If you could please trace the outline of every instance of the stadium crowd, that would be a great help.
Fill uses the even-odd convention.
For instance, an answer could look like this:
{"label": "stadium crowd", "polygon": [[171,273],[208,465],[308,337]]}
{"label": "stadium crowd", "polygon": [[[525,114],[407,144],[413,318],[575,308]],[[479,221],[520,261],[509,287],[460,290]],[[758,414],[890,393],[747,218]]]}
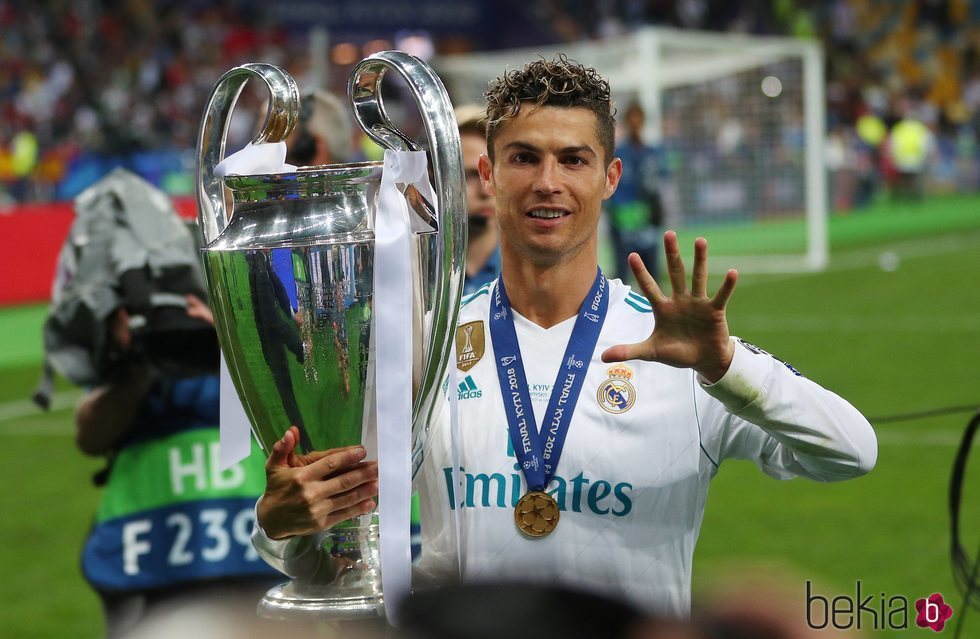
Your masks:
{"label": "stadium crowd", "polygon": [[[184,3],[147,0],[123,2],[0,2],[0,202],[14,203],[71,198],[115,166],[127,166],[177,196],[193,191],[194,141],[204,102],[217,76],[238,63],[257,60],[282,64],[304,85],[309,85],[307,30],[272,21],[259,3],[211,0]],[[556,42],[611,37],[643,25],[819,38],[825,43],[827,60],[828,163],[838,189],[835,208],[849,208],[866,203],[882,183],[900,178],[883,146],[889,129],[907,115],[927,126],[934,140],[928,179],[931,190],[975,190],[980,174],[977,143],[980,109],[980,3],[963,0],[835,0],[831,2],[800,0],[713,2],[702,0],[551,0],[536,7],[537,19],[549,27]],[[460,51],[460,37],[434,37],[435,52]],[[243,142],[253,123],[237,119],[228,143]],[[344,80],[350,63],[336,60],[330,76],[335,83]]]}

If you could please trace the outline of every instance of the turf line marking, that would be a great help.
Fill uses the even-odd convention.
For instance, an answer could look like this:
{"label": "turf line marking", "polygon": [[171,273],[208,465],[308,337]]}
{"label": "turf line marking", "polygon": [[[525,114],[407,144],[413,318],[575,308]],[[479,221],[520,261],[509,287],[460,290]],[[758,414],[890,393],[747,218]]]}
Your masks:
{"label": "turf line marking", "polygon": [[758,285],[810,277],[824,273],[871,268],[880,268],[879,261],[881,254],[890,252],[896,254],[900,260],[930,257],[961,251],[976,247],[980,242],[980,235],[973,230],[962,233],[899,241],[878,245],[849,249],[831,255],[827,268],[822,271],[810,272],[788,273],[780,275],[753,277],[751,273],[745,282],[739,281],[738,287]]}
{"label": "turf line marking", "polygon": [[66,418],[59,422],[47,422],[39,424],[27,424],[14,422],[6,423],[0,423],[0,438],[5,437],[56,437],[61,439],[73,437],[74,431],[74,424],[72,419]]}
{"label": "turf line marking", "polygon": [[46,413],[31,400],[27,399],[16,400],[0,403],[0,423],[7,422],[28,417],[44,415],[57,411],[73,408],[82,395],[82,390],[73,390],[55,393],[52,398],[51,409]]}
{"label": "turf line marking", "polygon": [[959,445],[963,435],[961,431],[941,430],[915,431],[900,431],[880,430],[876,432],[879,445],[891,446],[922,446],[955,447]]}
{"label": "turf line marking", "polygon": [[783,316],[740,314],[730,321],[739,330],[820,333],[830,332],[849,333],[922,333],[963,332],[980,332],[980,314],[961,314],[941,316],[921,314],[917,315],[870,317],[866,315],[836,316],[832,317],[812,314]]}

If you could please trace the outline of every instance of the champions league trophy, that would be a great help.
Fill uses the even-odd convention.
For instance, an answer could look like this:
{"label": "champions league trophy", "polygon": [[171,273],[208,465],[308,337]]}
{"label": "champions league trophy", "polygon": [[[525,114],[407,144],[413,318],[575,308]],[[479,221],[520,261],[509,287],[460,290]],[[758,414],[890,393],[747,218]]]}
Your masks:
{"label": "champions league trophy", "polygon": [[[228,71],[216,83],[202,120],[199,143],[198,206],[204,245],[202,252],[210,300],[225,361],[256,438],[267,454],[292,424],[300,428],[300,452],[361,444],[374,451],[375,315],[386,300],[374,298],[376,217],[384,163],[367,162],[309,167],[287,172],[219,177],[214,169],[223,158],[231,113],[247,80],[260,79],[271,92],[265,124],[251,144],[283,141],[297,122],[301,104],[296,83],[284,70],[270,64],[247,64]],[[426,64],[401,51],[386,51],[362,60],[352,72],[348,88],[356,119],[366,134],[388,150],[419,151],[422,146],[394,127],[386,115],[379,91],[383,76],[392,69],[405,80],[422,114],[434,176],[436,202],[430,202],[410,183],[397,184],[398,196],[406,199],[416,230],[411,235],[411,268],[403,272],[413,280],[411,315],[414,337],[412,444],[417,444],[442,396],[461,292],[465,233],[465,194],[459,137],[452,106],[442,82]],[[294,579],[269,591],[257,608],[261,616],[273,618],[320,617],[347,619],[383,615],[378,514],[374,512],[335,526],[324,535],[301,539],[322,557],[313,574],[289,574]],[[397,379],[409,383],[408,371],[397,371]]]}

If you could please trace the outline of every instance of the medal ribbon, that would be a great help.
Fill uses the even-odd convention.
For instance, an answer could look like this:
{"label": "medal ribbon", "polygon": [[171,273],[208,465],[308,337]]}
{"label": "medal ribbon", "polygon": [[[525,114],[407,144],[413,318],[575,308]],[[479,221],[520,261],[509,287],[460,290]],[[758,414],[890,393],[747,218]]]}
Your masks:
{"label": "medal ribbon", "polygon": [[607,283],[599,268],[591,289],[581,306],[550,396],[545,419],[539,433],[534,415],[511,309],[502,278],[498,279],[491,305],[489,327],[497,366],[498,378],[507,416],[509,432],[517,458],[526,479],[529,491],[544,491],[555,473],[569,427],[608,308]]}

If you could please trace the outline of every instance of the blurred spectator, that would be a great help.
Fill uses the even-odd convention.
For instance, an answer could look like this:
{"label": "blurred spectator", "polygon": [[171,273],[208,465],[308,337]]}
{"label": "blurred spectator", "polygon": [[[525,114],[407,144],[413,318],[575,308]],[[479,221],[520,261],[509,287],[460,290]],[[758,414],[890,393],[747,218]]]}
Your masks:
{"label": "blurred spectator", "polygon": [[496,639],[525,636],[548,639],[710,639],[685,622],[662,619],[646,615],[623,601],[606,596],[565,587],[491,581],[484,583],[469,584],[413,593],[402,606],[402,621],[394,639]]}
{"label": "blurred spectator", "polygon": [[617,189],[607,204],[608,217],[616,267],[616,276],[625,281],[633,276],[626,260],[631,252],[637,252],[652,275],[656,278],[659,272],[657,250],[659,242],[659,229],[663,223],[664,211],[661,191],[663,182],[667,176],[666,161],[663,149],[643,142],[643,130],[645,115],[641,107],[634,103],[627,108],[624,119],[625,136],[616,149],[616,156],[622,160],[623,172]]}
{"label": "blurred spectator", "polygon": [[935,155],[935,142],[933,134],[927,125],[909,113],[892,127],[885,142],[885,148],[888,159],[894,170],[893,176],[892,195],[895,199],[901,199],[918,201],[923,198],[923,175]]}
{"label": "blurred spectator", "polygon": [[497,278],[500,272],[501,259],[497,224],[495,218],[494,198],[481,183],[478,168],[479,157],[487,153],[485,117],[484,107],[476,105],[460,105],[455,111],[460,137],[467,194],[468,236],[464,288],[464,294],[472,293],[485,284]]}
{"label": "blurred spectator", "polygon": [[857,120],[855,131],[857,138],[855,142],[855,153],[856,189],[852,204],[857,208],[861,208],[873,202],[880,187],[880,153],[888,131],[884,122],[873,110],[863,115]]}
{"label": "blurred spectator", "polygon": [[[62,1],[38,3],[0,2],[0,203],[69,199],[116,166],[127,166],[175,196],[193,193],[194,150],[203,102],[217,78],[229,68],[247,61],[273,62],[309,82],[308,28],[286,27],[263,5],[202,0],[191,3],[161,3],[145,0],[111,3],[71,3]],[[528,9],[528,13],[559,40],[611,37],[647,25],[771,35],[805,35],[824,39],[827,55],[828,131],[839,125],[852,128],[865,112],[885,118],[889,100],[911,97],[936,138],[943,160],[921,174],[922,189],[951,188],[974,191],[980,179],[980,152],[976,141],[980,111],[980,41],[976,7],[968,0],[838,0],[815,2],[798,0],[710,2],[702,0],[550,0]],[[244,144],[255,127],[248,121],[238,128],[234,121],[228,144],[234,150]],[[264,98],[260,89],[249,86],[240,98],[243,106],[256,108]],[[347,66],[336,64],[329,89],[340,91]],[[465,37],[447,37],[445,48],[465,51]],[[859,188],[855,206],[867,200]],[[368,147],[362,155],[377,154],[376,147]],[[397,113],[399,99],[387,104]],[[950,126],[937,126],[943,116]]]}
{"label": "blurred spectator", "polygon": [[316,166],[349,162],[353,154],[350,110],[336,95],[321,89],[306,92],[302,97],[299,118],[295,130],[286,138],[287,150],[286,162],[298,166]]}
{"label": "blurred spectator", "polygon": [[803,639],[819,636],[831,639],[858,639],[863,633],[829,627],[816,631],[808,627],[806,600],[800,595],[802,579],[785,571],[777,572],[764,566],[752,565],[736,574],[722,574],[714,579],[701,605],[690,620],[668,619],[641,612],[621,600],[594,593],[562,586],[531,585],[527,583],[490,581],[416,592],[407,599],[402,608],[400,626],[393,634],[393,639],[497,639],[505,637],[532,636],[538,639],[737,639]]}
{"label": "blurred spectator", "polygon": [[[69,380],[89,386],[76,411],[76,443],[84,454],[107,458],[107,467],[94,478],[104,491],[82,553],[82,573],[103,601],[107,637],[148,639],[160,637],[256,638],[269,628],[254,619],[255,604],[279,578],[253,551],[248,540],[257,497],[264,485],[264,456],[256,446],[248,459],[225,470],[219,468],[218,441],[219,396],[217,339],[204,291],[193,237],[161,192],[131,173],[114,171],[75,202],[79,223],[59,266],[58,297],[44,331],[47,356]],[[103,241],[93,241],[85,235],[96,230]]]}

